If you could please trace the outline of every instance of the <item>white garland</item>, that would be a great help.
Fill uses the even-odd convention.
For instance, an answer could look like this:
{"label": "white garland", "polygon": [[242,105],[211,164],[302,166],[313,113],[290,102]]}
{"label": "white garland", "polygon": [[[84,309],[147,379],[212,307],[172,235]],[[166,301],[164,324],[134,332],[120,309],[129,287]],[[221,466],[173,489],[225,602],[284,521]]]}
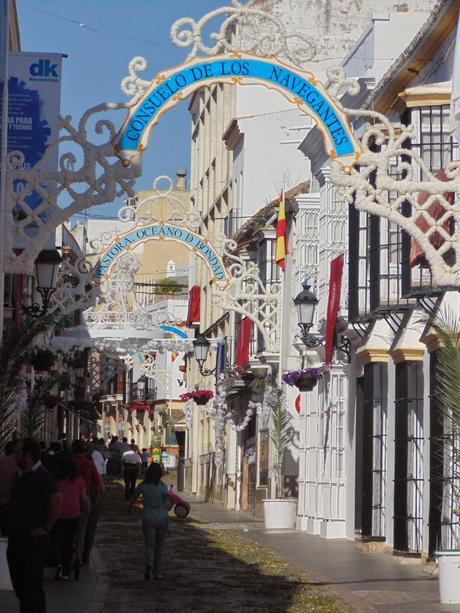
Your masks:
{"label": "white garland", "polygon": [[191,399],[187,401],[186,401],[184,409],[186,426],[189,431],[193,430],[192,429],[193,421],[193,407],[194,403]]}

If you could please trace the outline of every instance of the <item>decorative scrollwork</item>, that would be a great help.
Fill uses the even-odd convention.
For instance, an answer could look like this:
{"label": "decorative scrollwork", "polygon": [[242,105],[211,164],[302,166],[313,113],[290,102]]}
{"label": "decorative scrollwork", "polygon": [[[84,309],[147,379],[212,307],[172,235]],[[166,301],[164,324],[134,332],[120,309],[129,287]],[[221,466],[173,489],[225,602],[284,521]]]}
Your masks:
{"label": "decorative scrollwork", "polygon": [[346,113],[366,123],[367,127],[361,139],[362,151],[358,167],[349,168],[348,172],[337,163],[332,163],[331,179],[343,189],[343,196],[358,209],[389,220],[407,232],[413,241],[417,243],[430,267],[434,285],[442,286],[460,286],[460,225],[457,221],[460,217],[460,161],[450,161],[443,170],[443,178],[431,171],[416,149],[409,146],[416,136],[413,126],[393,123],[386,117],[376,112],[349,109]]}
{"label": "decorative scrollwork", "polygon": [[100,289],[94,279],[93,271],[91,263],[83,257],[73,262],[68,256],[65,256],[62,261],[57,282],[57,287],[50,300],[50,304],[49,313],[57,313],[61,315],[68,314],[78,310],[83,310],[94,305],[101,294]]}
{"label": "decorative scrollwork", "polygon": [[347,93],[351,95],[357,95],[360,90],[359,82],[355,79],[351,78],[347,78],[345,70],[342,66],[329,66],[326,72],[328,79],[328,85],[327,90],[330,95],[336,97],[341,93]]}
{"label": "decorative scrollwork", "polygon": [[[222,7],[210,12],[197,21],[188,17],[179,18],[171,27],[171,39],[175,45],[181,48],[191,48],[187,61],[201,55],[209,56],[227,52],[242,53],[253,53],[266,57],[278,56],[289,60],[296,65],[302,65],[316,57],[317,47],[313,39],[299,33],[288,32],[282,21],[268,11],[255,8],[256,2],[251,2],[244,4],[236,0],[231,0],[231,6]],[[214,44],[206,44],[204,40],[204,30],[214,18],[224,18],[218,31],[210,34],[209,38]]]}
{"label": "decorative scrollwork", "polygon": [[140,78],[137,73],[145,71],[148,66],[148,62],[144,57],[136,56],[131,61],[128,66],[129,75],[122,80],[121,85],[121,91],[126,95],[131,97],[131,103],[135,103],[142,96],[144,92],[150,85],[150,81],[147,81]]}
{"label": "decorative scrollwork", "polygon": [[[48,147],[40,161],[30,169],[25,165],[23,153],[16,151],[10,152],[7,157],[7,173],[6,196],[8,213],[4,235],[5,267],[8,272],[32,274],[34,262],[54,229],[75,214],[92,206],[108,203],[123,195],[134,196],[134,182],[141,170],[140,165],[124,166],[114,154],[112,139],[116,131],[113,123],[106,118],[97,121],[98,114],[128,109],[126,104],[105,103],[94,107],[84,113],[77,126],[73,126],[71,116],[59,117],[61,136]],[[72,147],[72,152],[66,151],[59,158],[58,171],[46,171],[48,158],[58,149]],[[69,202],[65,206],[59,205],[63,201]]]}

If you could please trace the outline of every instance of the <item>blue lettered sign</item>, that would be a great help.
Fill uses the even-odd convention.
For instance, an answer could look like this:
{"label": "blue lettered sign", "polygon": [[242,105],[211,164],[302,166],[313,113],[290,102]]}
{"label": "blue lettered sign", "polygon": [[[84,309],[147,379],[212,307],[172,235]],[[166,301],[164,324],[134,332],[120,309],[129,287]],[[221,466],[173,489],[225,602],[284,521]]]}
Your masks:
{"label": "blue lettered sign", "polygon": [[322,127],[326,148],[331,156],[355,161],[360,149],[352,133],[346,117],[330,97],[322,84],[316,81],[313,75],[286,65],[276,60],[270,60],[248,55],[231,56],[223,55],[211,58],[205,62],[201,59],[182,66],[157,77],[139,102],[132,108],[126,121],[114,142],[115,151],[124,160],[128,160],[146,147],[150,127],[157,121],[160,114],[175,105],[178,101],[200,87],[216,82],[220,82],[261,84],[279,90],[294,104],[312,116]]}
{"label": "blue lettered sign", "polygon": [[111,266],[117,258],[125,252],[150,239],[157,239],[162,240],[167,239],[183,243],[192,250],[196,252],[198,256],[202,258],[210,269],[214,281],[224,283],[227,281],[227,275],[222,261],[219,255],[208,241],[202,236],[194,233],[184,228],[169,224],[163,223],[159,223],[138,228],[117,238],[101,257],[96,269],[96,276],[101,277],[107,274]]}
{"label": "blue lettered sign", "polygon": [[[61,70],[62,54],[21,52],[9,54],[8,105],[8,151],[20,151],[24,156],[24,167],[30,168],[40,161],[49,145],[59,137],[58,117],[60,109]],[[43,165],[43,170],[53,172],[57,170],[58,162],[58,147],[49,152]],[[32,191],[24,200],[31,209],[36,209],[43,200],[38,192]],[[54,190],[56,185],[44,181],[44,189]],[[20,185],[16,184],[15,188],[19,189]]]}

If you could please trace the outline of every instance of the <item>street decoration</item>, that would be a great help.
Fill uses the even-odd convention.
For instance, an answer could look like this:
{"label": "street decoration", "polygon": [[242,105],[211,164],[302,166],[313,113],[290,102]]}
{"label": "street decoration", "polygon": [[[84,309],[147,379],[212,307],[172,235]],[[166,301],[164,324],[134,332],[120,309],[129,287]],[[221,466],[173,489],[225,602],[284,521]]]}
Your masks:
{"label": "street decoration", "polygon": [[294,371],[290,371],[282,375],[282,381],[288,385],[297,387],[301,391],[311,391],[316,385],[318,380],[323,376],[323,372],[321,368],[308,368]]}
{"label": "street decoration", "polygon": [[198,390],[193,390],[180,395],[180,399],[186,402],[189,400],[194,400],[197,405],[204,405],[210,400],[214,397],[214,393],[210,390],[196,389]]}
{"label": "street decoration", "polygon": [[237,52],[210,57],[205,63],[199,58],[158,74],[139,97],[141,89],[137,90],[138,98],[130,107],[128,115],[120,131],[113,141],[115,151],[125,166],[133,165],[139,160],[147,146],[151,129],[165,112],[171,109],[181,100],[189,96],[199,88],[217,83],[226,83],[242,85],[261,85],[279,92],[304,113],[309,115],[323,127],[324,146],[330,157],[340,159],[342,163],[351,164],[359,158],[359,145],[353,134],[343,111],[313,74],[274,58],[263,59],[259,56]]}
{"label": "street decoration", "polygon": [[[23,151],[8,151],[6,197],[8,210],[4,237],[5,269],[9,273],[32,274],[34,262],[55,228],[85,209],[126,197],[126,204],[120,211],[120,219],[127,224],[121,239],[109,231],[99,241],[101,260],[94,271],[84,260],[75,263],[65,260],[58,288],[53,297],[54,313],[64,313],[96,303],[85,315],[86,326],[93,330],[92,355],[108,352],[114,363],[123,357],[123,368],[130,368],[137,359],[146,373],[155,373],[148,344],[157,342],[154,331],[166,326],[177,327],[178,322],[166,312],[151,312],[125,298],[131,291],[136,259],[131,257],[131,238],[179,240],[197,251],[210,264],[212,301],[225,312],[231,310],[254,322],[269,354],[278,352],[282,298],[278,284],[263,285],[257,264],[239,257],[236,243],[224,236],[215,238],[212,245],[198,231],[203,223],[199,210],[188,210],[172,196],[172,180],[160,176],[154,183],[154,195],[146,208],[135,205],[135,181],[142,173],[142,157],[152,128],[167,110],[200,87],[220,82],[241,86],[257,84],[277,91],[295,107],[312,116],[319,124],[330,159],[332,181],[341,188],[344,199],[355,204],[356,209],[387,219],[401,227],[422,250],[430,269],[435,287],[460,287],[460,224],[453,223],[460,217],[460,162],[452,161],[445,166],[442,180],[428,169],[422,158],[406,144],[415,138],[415,128],[397,123],[374,111],[343,108],[339,93],[357,94],[359,87],[340,67],[327,69],[328,86],[323,85],[304,66],[316,56],[315,39],[287,31],[282,22],[254,2],[231,1],[229,5],[210,12],[198,20],[180,18],[171,28],[172,43],[190,52],[182,65],[164,70],[152,80],[145,80],[138,74],[148,69],[145,58],[134,57],[122,82],[122,91],[131,98],[127,103],[103,103],[87,110],[77,123],[69,116],[59,116],[60,136],[33,167],[29,167]],[[211,410],[216,429],[216,464],[223,454],[219,448],[226,417],[225,393],[220,385]],[[221,19],[220,28],[212,34],[208,45],[203,37],[212,19]],[[158,202],[165,197],[172,206],[169,215],[158,214]],[[60,151],[58,169],[51,171],[48,161]],[[354,134],[351,124],[360,123],[360,139]],[[30,194],[38,195],[32,206]],[[98,336],[100,351],[93,343]],[[159,187],[166,180],[166,190]]]}

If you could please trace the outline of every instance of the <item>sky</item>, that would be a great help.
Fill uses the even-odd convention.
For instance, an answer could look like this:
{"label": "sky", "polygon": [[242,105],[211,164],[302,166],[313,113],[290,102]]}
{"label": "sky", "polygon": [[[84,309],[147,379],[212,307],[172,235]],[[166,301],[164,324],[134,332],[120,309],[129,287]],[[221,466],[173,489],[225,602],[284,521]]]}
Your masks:
{"label": "sky", "polygon": [[[77,0],[16,0],[19,19],[22,51],[59,52],[68,55],[63,61],[61,104],[61,115],[72,115],[75,122],[89,108],[103,102],[124,102],[128,100],[120,90],[120,82],[128,73],[128,64],[133,57],[141,55],[149,61],[147,71],[139,76],[149,81],[161,70],[180,64],[188,56],[188,49],[180,49],[171,43],[169,33],[171,25],[180,17],[199,18],[209,11],[227,4],[221,0]],[[136,189],[144,189],[151,186],[155,177],[162,175],[174,177],[177,169],[190,167],[190,146],[191,120],[186,100],[167,113],[152,131],[149,149],[144,155],[143,174],[136,183]],[[120,203],[91,208],[90,214],[113,216]],[[215,19],[216,27],[221,24]]]}

